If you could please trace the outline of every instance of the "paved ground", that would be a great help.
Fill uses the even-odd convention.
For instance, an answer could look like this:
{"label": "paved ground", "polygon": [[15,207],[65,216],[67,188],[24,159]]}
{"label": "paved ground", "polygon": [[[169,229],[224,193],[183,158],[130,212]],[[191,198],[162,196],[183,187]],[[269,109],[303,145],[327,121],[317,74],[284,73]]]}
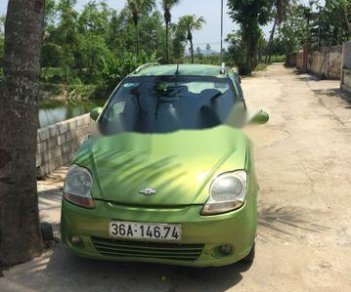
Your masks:
{"label": "paved ground", "polygon": [[[278,64],[255,77],[244,79],[243,83],[250,108],[266,107],[271,112],[270,125],[246,130],[256,144],[257,171],[261,187],[259,210],[260,214],[256,260],[251,267],[239,265],[218,269],[195,269],[157,265],[97,262],[80,259],[70,255],[60,245],[30,263],[18,266],[4,272],[5,277],[0,278],[0,291],[7,291],[219,291],[351,291],[351,180],[350,176],[351,154],[351,104],[341,99],[338,81],[319,81],[307,75],[298,75]],[[41,214],[43,219],[52,222],[58,230],[61,180],[65,168],[46,181],[39,183]]]}

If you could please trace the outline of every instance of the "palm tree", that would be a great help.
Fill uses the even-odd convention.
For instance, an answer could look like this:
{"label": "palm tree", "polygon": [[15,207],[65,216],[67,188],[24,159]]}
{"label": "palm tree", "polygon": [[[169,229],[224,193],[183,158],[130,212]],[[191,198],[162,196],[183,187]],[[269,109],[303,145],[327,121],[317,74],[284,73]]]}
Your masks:
{"label": "palm tree", "polygon": [[139,57],[140,49],[139,26],[140,15],[149,13],[155,6],[155,0],[127,0],[129,10],[130,10],[135,28],[136,44],[136,53]]}
{"label": "palm tree", "polygon": [[275,13],[276,15],[275,16],[273,25],[268,45],[268,53],[265,61],[266,63],[270,63],[271,59],[272,49],[275,31],[276,30],[276,26],[281,24],[281,23],[285,21],[287,13],[287,8],[290,2],[290,0],[274,0]]}
{"label": "palm tree", "polygon": [[191,59],[192,63],[194,63],[194,56],[193,35],[193,31],[202,29],[203,24],[207,23],[203,17],[198,17],[198,18],[194,15],[187,15],[182,17],[181,17],[179,21],[179,25],[184,31],[187,35],[186,39],[189,41],[190,45]]}
{"label": "palm tree", "polygon": [[162,5],[164,12],[164,17],[166,28],[165,44],[166,52],[166,61],[168,64],[169,60],[169,24],[170,26],[172,16],[171,15],[171,9],[181,1],[182,0],[162,0]]}
{"label": "palm tree", "polygon": [[0,265],[8,266],[24,262],[40,254],[43,246],[40,230],[37,189],[36,156],[38,120],[37,106],[40,95],[39,85],[40,63],[40,55],[43,31],[44,1],[25,1],[9,0],[7,11],[5,29],[5,47],[3,61],[3,68],[4,78],[0,80],[0,139],[1,143],[0,150],[0,212],[1,216],[0,225]]}

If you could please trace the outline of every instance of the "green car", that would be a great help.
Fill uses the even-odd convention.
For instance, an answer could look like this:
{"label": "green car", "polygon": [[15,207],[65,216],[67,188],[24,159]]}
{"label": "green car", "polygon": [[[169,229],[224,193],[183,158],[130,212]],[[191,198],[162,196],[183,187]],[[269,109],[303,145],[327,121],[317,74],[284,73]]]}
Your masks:
{"label": "green car", "polygon": [[146,262],[200,267],[229,265],[241,260],[253,261],[257,222],[257,199],[258,189],[252,155],[252,144],[239,128],[248,123],[263,124],[269,120],[267,113],[260,111],[249,119],[238,75],[231,69],[219,66],[199,65],[166,65],[148,64],[139,68],[123,80],[114,91],[103,109],[99,108],[92,111],[91,116],[99,130],[81,146],[67,175],[64,190],[61,224],[63,244],[76,255],[93,259]]}

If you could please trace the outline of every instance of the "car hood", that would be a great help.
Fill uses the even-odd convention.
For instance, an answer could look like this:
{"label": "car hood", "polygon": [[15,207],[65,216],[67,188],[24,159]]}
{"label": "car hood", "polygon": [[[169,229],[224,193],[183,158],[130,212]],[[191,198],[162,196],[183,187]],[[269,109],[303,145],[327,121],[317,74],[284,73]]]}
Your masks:
{"label": "car hood", "polygon": [[[74,163],[87,168],[91,171],[94,181],[92,192],[94,198],[122,204],[148,206],[172,206],[202,204],[208,200],[208,190],[212,179],[221,173],[245,168],[246,153],[249,141],[241,131],[227,126],[220,126],[207,130],[184,130],[166,134],[150,134],[124,133],[109,137],[101,137],[97,139],[90,139],[81,146]],[[156,194],[148,195],[142,194],[141,191],[149,188],[155,190]]]}

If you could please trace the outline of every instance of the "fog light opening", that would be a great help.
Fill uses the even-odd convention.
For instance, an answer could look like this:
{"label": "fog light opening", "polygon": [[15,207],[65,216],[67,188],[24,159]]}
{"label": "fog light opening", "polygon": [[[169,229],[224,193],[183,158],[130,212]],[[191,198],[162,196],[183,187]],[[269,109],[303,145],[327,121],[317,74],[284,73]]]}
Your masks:
{"label": "fog light opening", "polygon": [[234,248],[230,245],[221,245],[219,248],[219,249],[221,253],[222,254],[226,256],[230,255],[232,253],[233,249]]}
{"label": "fog light opening", "polygon": [[71,236],[70,240],[73,246],[78,247],[83,247],[84,245],[83,241],[82,241],[81,237],[77,236]]}

